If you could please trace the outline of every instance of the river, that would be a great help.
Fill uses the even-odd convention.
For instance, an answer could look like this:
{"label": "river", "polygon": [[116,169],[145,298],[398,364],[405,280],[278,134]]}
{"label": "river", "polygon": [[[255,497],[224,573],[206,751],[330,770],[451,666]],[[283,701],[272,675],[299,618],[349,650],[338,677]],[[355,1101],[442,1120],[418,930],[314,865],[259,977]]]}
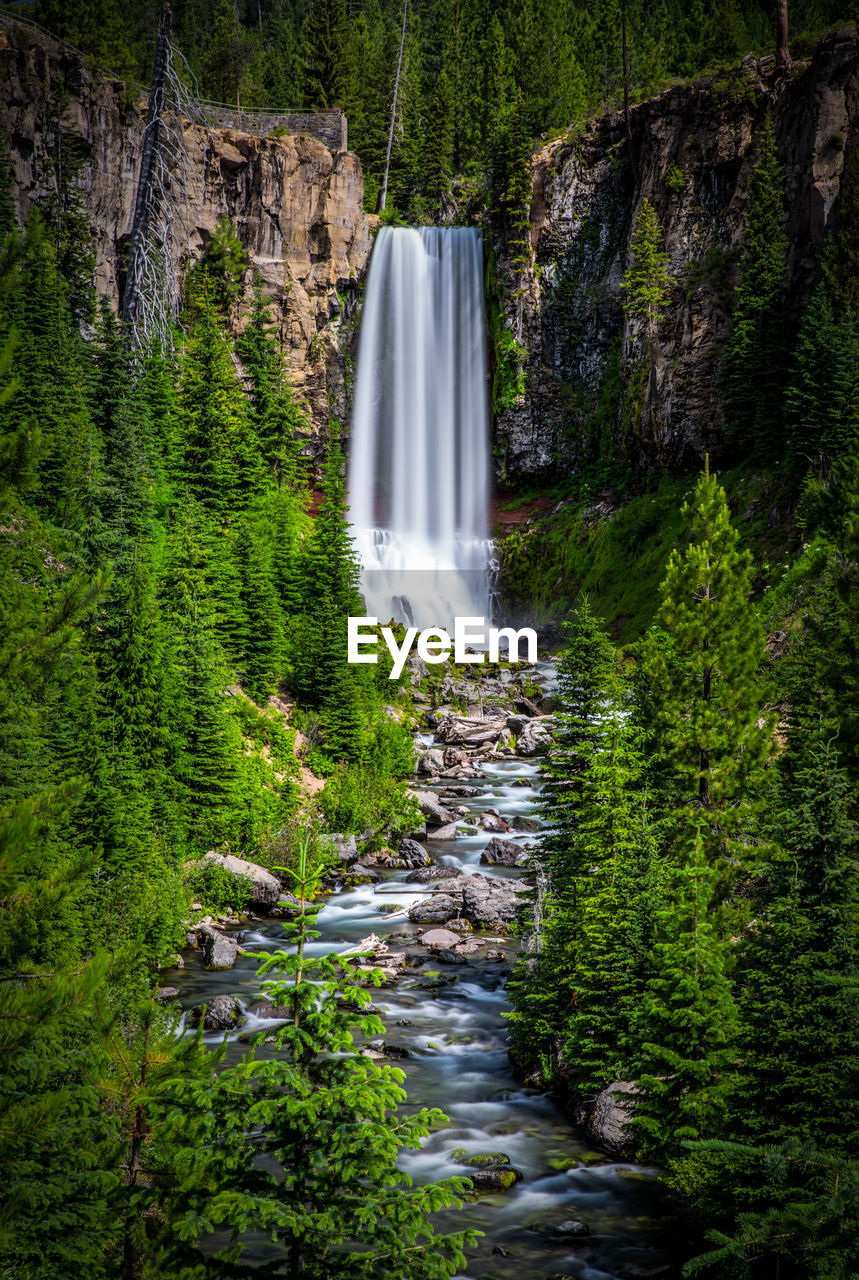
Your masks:
{"label": "river", "polygon": [[[521,1084],[512,1071],[508,1056],[505,984],[518,944],[508,938],[491,946],[506,953],[506,962],[476,958],[465,965],[447,967],[428,957],[422,968],[408,969],[395,985],[374,991],[374,1003],[386,1026],[385,1042],[408,1052],[403,1062],[409,1107],[438,1106],[450,1117],[447,1125],[433,1133],[420,1150],[403,1153],[401,1165],[418,1182],[469,1172],[450,1158],[457,1147],[473,1154],[503,1151],[524,1177],[513,1188],[440,1215],[440,1224],[451,1229],[472,1226],[485,1233],[463,1274],[473,1280],[542,1280],[561,1276],[590,1280],[629,1280],[633,1277],[674,1276],[669,1226],[660,1211],[660,1192],[654,1170],[612,1161],[593,1147],[553,1098]],[[407,908],[428,896],[424,885],[404,883],[407,872],[379,869],[383,879],[377,884],[336,890],[326,900],[317,918],[321,937],[313,946],[325,951],[346,949],[372,933],[402,946],[421,929],[407,919]],[[233,971],[206,971],[198,952],[188,951],[184,968],[170,975],[186,1008],[223,993],[235,995],[246,1009],[246,1022],[228,1036],[227,1063],[240,1059],[249,1037],[273,1025],[248,1011],[261,994],[252,959],[240,956]],[[475,816],[492,806],[507,818],[537,814],[541,773],[537,761],[509,757],[479,763],[485,777],[470,782],[480,793],[462,802]],[[427,842],[433,859],[458,866],[465,873],[519,877],[522,871],[480,866],[479,857],[491,834],[483,830],[453,841]],[[253,924],[244,945],[258,951],[282,946],[282,923],[272,920]],[[563,1223],[584,1222],[591,1233],[581,1238],[563,1234]],[[420,779],[420,788],[439,791],[450,782]],[[250,1257],[265,1257],[266,1243],[250,1241]],[[524,845],[534,835],[510,836]],[[220,1033],[207,1036],[208,1043],[219,1043]]]}

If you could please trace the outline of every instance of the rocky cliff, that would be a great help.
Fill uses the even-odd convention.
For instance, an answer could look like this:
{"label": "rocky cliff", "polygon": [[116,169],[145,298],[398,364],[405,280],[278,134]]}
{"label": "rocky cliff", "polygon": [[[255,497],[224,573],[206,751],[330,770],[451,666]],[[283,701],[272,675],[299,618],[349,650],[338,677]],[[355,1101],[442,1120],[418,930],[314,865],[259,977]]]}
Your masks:
{"label": "rocky cliff", "polygon": [[[258,273],[272,301],[297,392],[307,405],[316,431],[325,429],[331,413],[344,413],[344,347],[356,306],[357,282],[370,253],[369,221],[362,208],[363,177],[357,156],[333,149],[308,134],[263,137],[229,129],[184,124],[187,166],[177,239],[189,258],[201,255],[224,215],[234,223],[249,259],[248,282]],[[92,68],[82,56],[54,41],[13,24],[0,28],[0,116],[14,171],[14,195],[21,217],[50,190],[58,134],[78,139],[83,163],[75,182],[83,194],[91,229],[99,291],[117,301],[130,231],[145,119],[145,101],[122,82]]]}
{"label": "rocky cliff", "polygon": [[[812,281],[824,232],[834,216],[846,156],[859,139],[859,40],[854,26],[828,36],[808,62],[798,64],[789,78],[777,80],[750,60],[735,72],[672,89],[632,109],[632,128],[641,184],[633,185],[621,114],[593,121],[581,135],[561,137],[534,157],[531,268],[516,279],[498,243],[499,279],[505,321],[525,349],[525,389],[512,406],[499,412],[496,427],[496,468],[499,482],[513,488],[551,479],[590,457],[618,452],[638,462],[673,469],[698,464],[707,450],[718,458],[723,436],[716,375],[729,328],[731,303],[742,244],[742,222],[757,133],[770,112],[784,173],[790,248],[791,298],[804,298]],[[643,354],[642,334],[624,320],[620,288],[634,216],[644,197],[653,203],[664,229],[672,286],[670,305],[660,328],[655,402],[632,384],[632,373]]]}

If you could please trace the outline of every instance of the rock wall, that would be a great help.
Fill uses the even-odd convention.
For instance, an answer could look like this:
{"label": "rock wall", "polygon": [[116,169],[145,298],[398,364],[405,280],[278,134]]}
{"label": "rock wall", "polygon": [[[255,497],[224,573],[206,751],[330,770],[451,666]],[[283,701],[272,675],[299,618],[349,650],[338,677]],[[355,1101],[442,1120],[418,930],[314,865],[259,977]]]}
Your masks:
{"label": "rock wall", "polygon": [[[641,184],[633,185],[620,113],[593,122],[582,134],[553,141],[534,158],[532,232],[533,262],[523,279],[514,278],[501,243],[496,243],[505,320],[526,349],[526,392],[497,418],[495,455],[498,482],[512,488],[550,480],[594,456],[620,452],[640,464],[676,469],[698,465],[707,450],[718,459],[724,436],[716,384],[719,362],[730,327],[730,310],[742,240],[742,222],[757,135],[769,111],[785,176],[790,249],[791,298],[804,298],[812,282],[823,236],[834,215],[847,153],[859,140],[859,42],[855,26],[834,33],[786,81],[761,76],[753,64],[728,75],[672,89],[633,108],[632,123]],[[659,332],[655,401],[630,381],[643,356],[643,333],[624,321],[620,286],[636,211],[645,197],[655,206],[664,230],[672,285],[670,302]],[[616,394],[623,380],[627,395]]]}
{"label": "rock wall", "polygon": [[[333,150],[307,133],[267,138],[227,128],[204,128],[183,124],[188,161],[178,239],[188,259],[201,255],[224,215],[234,223],[249,257],[247,285],[258,273],[272,302],[296,390],[309,409],[315,433],[324,432],[332,413],[344,415],[347,351],[359,280],[371,249],[369,220],[362,208],[364,185],[359,160],[349,152]],[[90,67],[84,58],[59,43],[14,26],[0,31],[0,114],[14,172],[14,196],[21,219],[50,190],[51,172],[49,153],[59,113],[64,130],[80,139],[84,162],[77,181],[90,216],[99,292],[118,302],[131,226],[145,116],[137,95],[122,82]],[[311,437],[306,448],[313,453],[318,442]]]}

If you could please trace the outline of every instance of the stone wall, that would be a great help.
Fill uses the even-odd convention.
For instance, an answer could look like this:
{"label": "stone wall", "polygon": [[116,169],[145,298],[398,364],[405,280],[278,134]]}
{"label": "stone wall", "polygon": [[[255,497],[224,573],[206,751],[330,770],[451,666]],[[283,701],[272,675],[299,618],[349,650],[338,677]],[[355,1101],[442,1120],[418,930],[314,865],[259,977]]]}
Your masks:
{"label": "stone wall", "polygon": [[201,105],[204,116],[212,127],[236,130],[264,137],[271,136],[276,133],[305,134],[317,139],[334,153],[343,152],[348,149],[348,131],[346,115],[339,109],[310,112],[295,112],[242,109],[212,102],[203,101]]}

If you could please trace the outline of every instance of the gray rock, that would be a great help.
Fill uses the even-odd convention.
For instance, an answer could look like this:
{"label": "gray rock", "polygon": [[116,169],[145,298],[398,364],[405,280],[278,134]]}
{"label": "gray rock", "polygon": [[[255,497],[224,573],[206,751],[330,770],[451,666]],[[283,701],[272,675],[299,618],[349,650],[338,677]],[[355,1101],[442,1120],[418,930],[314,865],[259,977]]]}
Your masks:
{"label": "gray rock", "polygon": [[405,883],[414,883],[425,884],[454,878],[462,876],[462,871],[457,867],[444,864],[434,864],[427,867],[422,867],[405,877]]}
{"label": "gray rock", "polygon": [[251,887],[248,901],[256,907],[262,909],[275,905],[281,893],[280,883],[276,876],[263,867],[232,855],[224,855],[211,851],[204,855],[203,861],[213,861],[235,876],[247,879]]}
{"label": "gray rock", "polygon": [[542,829],[542,825],[539,820],[521,815],[515,815],[511,821],[512,830],[526,832],[534,832]]}
{"label": "gray rock", "polygon": [[431,862],[430,856],[424,847],[418,842],[409,838],[404,838],[400,841],[397,851],[397,856],[402,865],[412,869],[429,866]]}
{"label": "gray rock", "polygon": [[490,812],[484,812],[478,819],[480,826],[485,830],[492,832],[502,832],[507,833],[510,829],[510,824],[496,813]]}
{"label": "gray rock", "polygon": [[463,878],[462,889],[463,901],[462,914],[474,924],[486,928],[503,931],[517,919],[522,895],[526,892],[525,887],[511,880],[493,879],[476,874]]}
{"label": "gray rock", "polygon": [[592,1102],[585,1104],[576,1111],[576,1121],[583,1124],[589,1137],[599,1146],[613,1156],[631,1159],[634,1155],[632,1116],[634,1112],[638,1090],[634,1082],[619,1080],[600,1092]]}
{"label": "gray rock", "polygon": [[187,1022],[190,1027],[198,1027],[202,1018],[204,1030],[229,1030],[238,1025],[242,1017],[241,1007],[234,997],[227,995],[220,995],[214,997],[205,1004],[198,1005],[189,1010],[187,1016]]}
{"label": "gray rock", "polygon": [[443,753],[437,748],[432,748],[418,756],[416,771],[418,775],[427,776],[431,776],[441,771],[444,767]]}
{"label": "gray rock", "polygon": [[458,815],[442,805],[438,797],[432,792],[421,790],[414,790],[413,794],[429,824],[438,827],[446,825],[455,821]]}
{"label": "gray rock", "polygon": [[485,865],[495,865],[509,867],[516,867],[523,851],[515,842],[497,837],[493,837],[486,845],[480,856],[480,862]]}
{"label": "gray rock", "polygon": [[409,918],[413,923],[430,924],[443,924],[459,915],[459,906],[453,899],[443,894],[436,894],[431,898],[418,903],[411,907],[408,913]]}
{"label": "gray rock", "polygon": [[518,737],[516,746],[517,752],[520,756],[529,757],[546,754],[552,744],[552,737],[545,719],[529,721]]}
{"label": "gray rock", "polygon": [[165,986],[160,988],[155,992],[154,999],[160,1003],[170,1003],[180,996],[179,989],[171,986]]}
{"label": "gray rock", "polygon": [[462,940],[459,934],[449,929],[440,928],[428,930],[419,937],[420,945],[433,949],[457,946]]}
{"label": "gray rock", "polygon": [[590,1228],[584,1223],[578,1220],[574,1220],[570,1219],[563,1222],[554,1227],[552,1231],[553,1235],[559,1237],[584,1237],[590,1235]]}
{"label": "gray rock", "polygon": [[349,865],[357,861],[359,856],[355,834],[346,835],[337,833],[331,833],[326,838],[338,861],[344,864]]}
{"label": "gray rock", "polygon": [[457,829],[456,820],[441,826],[427,826],[427,839],[442,841],[454,840],[457,839],[459,834]]}
{"label": "gray rock", "polygon": [[522,714],[512,714],[506,717],[506,727],[514,734],[518,737],[522,732],[530,720],[529,716]]}
{"label": "gray rock", "polygon": [[435,958],[439,963],[450,965],[463,965],[467,963],[467,956],[456,950],[449,948],[443,948],[436,953]]}
{"label": "gray rock", "polygon": [[186,946],[190,948],[196,948],[197,944],[197,937],[196,932],[190,930],[186,932],[185,937]]}
{"label": "gray rock", "polygon": [[238,948],[235,940],[207,926],[202,933],[203,960],[205,968],[211,970],[227,969],[233,967],[236,961]]}

